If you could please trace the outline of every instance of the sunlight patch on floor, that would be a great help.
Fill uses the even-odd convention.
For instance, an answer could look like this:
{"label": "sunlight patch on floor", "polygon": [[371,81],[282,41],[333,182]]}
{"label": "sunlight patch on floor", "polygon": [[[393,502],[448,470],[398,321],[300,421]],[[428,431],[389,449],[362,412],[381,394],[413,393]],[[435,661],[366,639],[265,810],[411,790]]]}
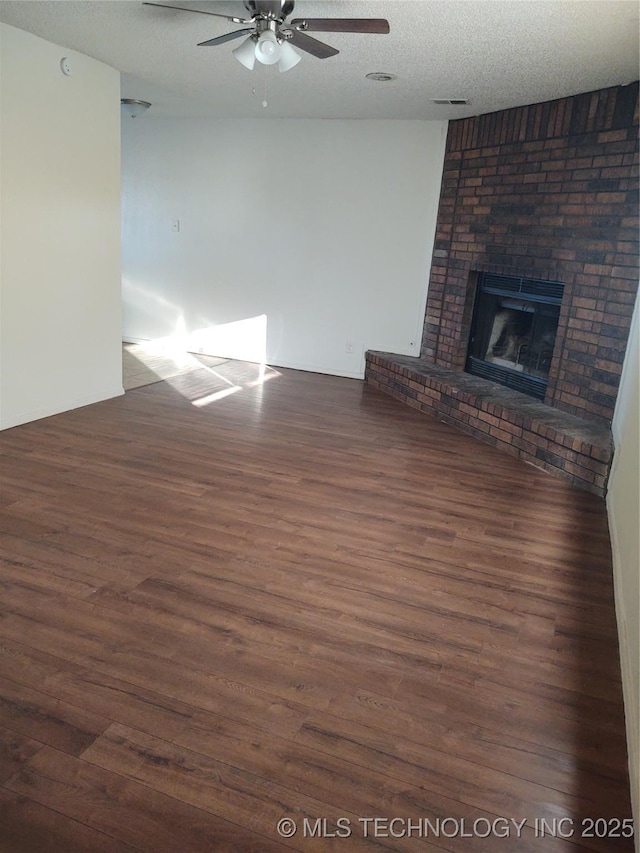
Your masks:
{"label": "sunlight patch on floor", "polygon": [[207,367],[223,364],[227,359],[194,354],[180,349],[174,345],[169,345],[166,340],[152,341],[139,344],[123,343],[123,383],[125,391],[131,390]]}
{"label": "sunlight patch on floor", "polygon": [[[206,367],[212,378],[216,377],[223,382],[231,387],[224,388],[191,400],[192,405],[201,408],[225,398],[240,391],[252,389],[261,389],[265,382],[282,375],[281,373],[273,368],[263,364],[250,364],[229,362],[230,367],[242,364],[242,373],[248,377],[235,375],[234,381],[223,375],[220,372]],[[256,375],[252,376],[254,370]]]}
{"label": "sunlight patch on floor", "polygon": [[[195,343],[191,337],[188,341],[182,336],[172,336],[141,343],[123,343],[123,382],[126,391],[163,381],[167,383],[196,407],[202,408],[244,390],[252,390],[259,395],[264,383],[281,375],[277,370],[266,365],[263,360],[237,359],[210,356],[184,347]],[[253,318],[252,321],[235,324],[235,331],[264,331],[261,318]],[[258,335],[258,347],[261,353],[264,349],[262,337]],[[199,344],[211,343],[202,338]]]}

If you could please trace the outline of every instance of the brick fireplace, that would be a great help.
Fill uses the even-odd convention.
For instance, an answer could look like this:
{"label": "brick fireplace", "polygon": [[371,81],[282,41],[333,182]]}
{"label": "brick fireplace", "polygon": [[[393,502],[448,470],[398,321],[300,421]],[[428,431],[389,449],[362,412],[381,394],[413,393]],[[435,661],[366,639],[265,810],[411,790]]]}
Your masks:
{"label": "brick fireplace", "polygon": [[[609,428],[615,405],[638,282],[638,83],[452,122],[449,128],[421,354],[420,358],[368,352],[366,378],[369,384],[501,448],[599,494],[604,494],[612,452]],[[466,373],[470,329],[478,280],[484,275],[563,283],[562,295],[543,401]]]}

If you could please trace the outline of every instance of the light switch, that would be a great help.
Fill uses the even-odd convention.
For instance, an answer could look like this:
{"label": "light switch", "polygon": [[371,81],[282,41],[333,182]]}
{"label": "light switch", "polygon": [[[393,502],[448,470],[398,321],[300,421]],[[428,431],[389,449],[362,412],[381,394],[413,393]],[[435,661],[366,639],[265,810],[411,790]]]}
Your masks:
{"label": "light switch", "polygon": [[180,220],[178,219],[173,219],[171,225],[171,231],[174,232],[179,232],[180,230]]}

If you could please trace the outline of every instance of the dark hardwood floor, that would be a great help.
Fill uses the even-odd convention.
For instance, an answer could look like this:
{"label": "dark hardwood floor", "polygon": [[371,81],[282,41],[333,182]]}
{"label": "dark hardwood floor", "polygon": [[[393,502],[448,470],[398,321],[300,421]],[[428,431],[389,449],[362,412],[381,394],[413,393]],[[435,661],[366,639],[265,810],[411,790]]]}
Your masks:
{"label": "dark hardwood floor", "polygon": [[[0,851],[15,853],[274,851],[481,851],[487,853],[632,850],[626,823],[630,808],[608,530],[603,501],[506,456],[351,380],[230,362],[127,393],[122,397],[1,433]],[[296,833],[285,839],[276,829],[283,817],[296,821]]]}

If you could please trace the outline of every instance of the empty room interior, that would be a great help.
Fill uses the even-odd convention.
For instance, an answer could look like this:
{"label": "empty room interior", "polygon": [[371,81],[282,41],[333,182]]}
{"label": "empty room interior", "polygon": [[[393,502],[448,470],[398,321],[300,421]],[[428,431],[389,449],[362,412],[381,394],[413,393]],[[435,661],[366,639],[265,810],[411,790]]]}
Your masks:
{"label": "empty room interior", "polygon": [[640,798],[638,145],[639,7],[635,0],[127,0],[0,0],[0,853],[274,853],[278,851],[449,851],[453,853],[639,853]]}

